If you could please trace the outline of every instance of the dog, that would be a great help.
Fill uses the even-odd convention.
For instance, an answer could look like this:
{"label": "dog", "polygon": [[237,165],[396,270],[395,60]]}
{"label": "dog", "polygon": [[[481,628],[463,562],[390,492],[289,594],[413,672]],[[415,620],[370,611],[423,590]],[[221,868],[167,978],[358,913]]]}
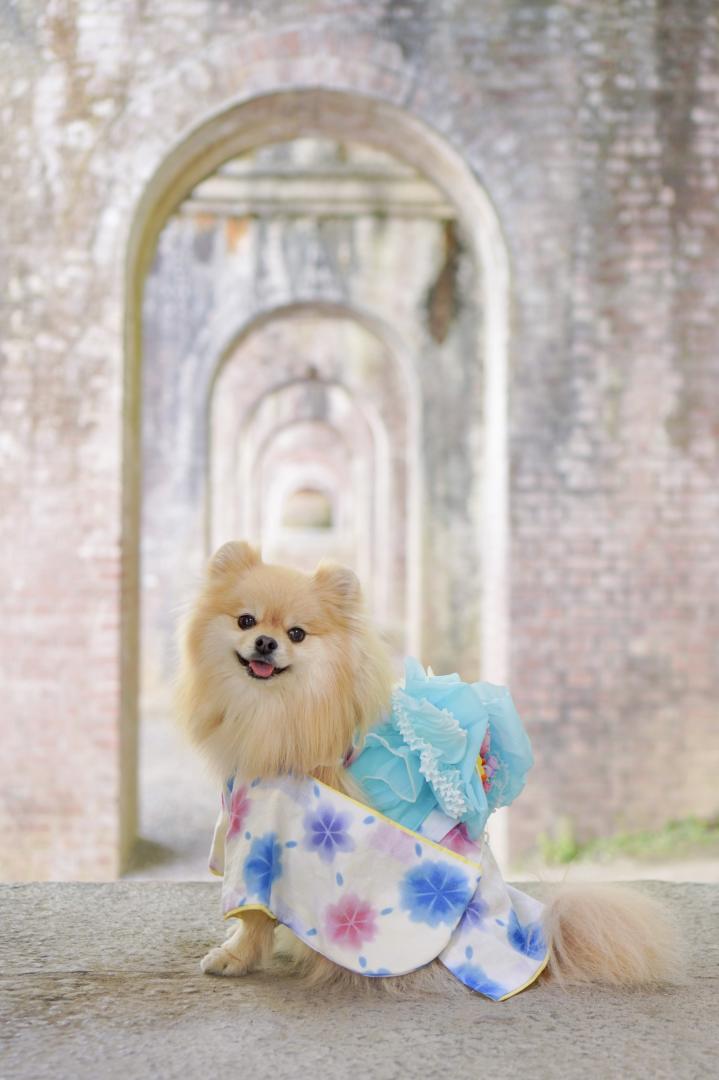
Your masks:
{"label": "dog", "polygon": [[[362,795],[345,768],[348,749],[389,710],[393,679],[389,652],[365,611],[359,580],[350,569],[324,562],[311,574],[264,563],[257,548],[237,540],[222,546],[210,561],[202,589],[181,630],[181,661],[178,688],[178,713],[192,741],[206,757],[220,784],[236,770],[245,777],[311,776],[362,802]],[[544,928],[550,959],[543,977],[569,983],[597,982],[623,986],[656,985],[667,982],[676,966],[678,949],[673,928],[661,909],[646,897],[627,888],[596,886],[555,889],[546,907]],[[211,950],[201,963],[203,972],[236,977],[270,965],[278,939],[294,970],[312,985],[332,983],[375,984],[394,991],[408,984],[427,986],[456,981],[437,960],[414,974],[371,980],[340,967],[299,941],[261,910],[245,912],[237,928],[222,945]]]}

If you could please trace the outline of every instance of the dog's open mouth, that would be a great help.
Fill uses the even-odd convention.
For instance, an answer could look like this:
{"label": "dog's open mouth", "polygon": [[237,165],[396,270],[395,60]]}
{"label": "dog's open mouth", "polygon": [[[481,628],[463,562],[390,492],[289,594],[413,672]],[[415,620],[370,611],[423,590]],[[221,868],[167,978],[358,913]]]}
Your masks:
{"label": "dog's open mouth", "polygon": [[277,667],[274,663],[264,660],[255,658],[247,660],[239,652],[235,652],[241,665],[246,668],[250,677],[265,680],[269,679],[281,674],[287,670],[289,665],[284,667]]}

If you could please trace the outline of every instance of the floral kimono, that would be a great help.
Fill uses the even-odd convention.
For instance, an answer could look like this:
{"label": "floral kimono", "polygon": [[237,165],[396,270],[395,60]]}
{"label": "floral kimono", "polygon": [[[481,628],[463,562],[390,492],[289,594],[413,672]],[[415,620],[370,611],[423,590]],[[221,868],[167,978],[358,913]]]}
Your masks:
{"label": "floral kimono", "polygon": [[435,678],[408,661],[406,684],[393,695],[391,716],[367,735],[364,745],[353,753],[347,767],[368,800],[362,804],[311,778],[286,777],[245,783],[233,776],[225,786],[209,867],[223,876],[223,908],[226,919],[261,909],[293,931],[301,940],[336,963],[369,978],[406,974],[438,958],[462,983],[494,1000],[505,1000],[534,981],[547,962],[539,902],[504,883],[482,832],[490,810],[511,800],[521,789],[532,754],[507,690],[480,683],[469,686],[454,676]]}

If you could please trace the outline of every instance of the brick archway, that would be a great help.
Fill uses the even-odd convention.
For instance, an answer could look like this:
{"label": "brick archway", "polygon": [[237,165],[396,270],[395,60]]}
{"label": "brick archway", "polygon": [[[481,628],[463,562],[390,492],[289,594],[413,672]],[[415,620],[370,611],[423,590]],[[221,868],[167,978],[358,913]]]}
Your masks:
{"label": "brick archway", "polygon": [[[377,358],[378,378],[368,381],[358,372],[351,373],[346,354],[336,368],[325,362],[314,368],[312,383],[321,394],[339,394],[351,407],[355,415],[355,436],[362,434],[372,466],[372,512],[364,517],[373,524],[364,546],[364,555],[355,567],[365,583],[365,592],[374,613],[397,646],[411,653],[419,652],[417,627],[412,625],[421,581],[419,522],[420,512],[417,467],[421,441],[418,396],[406,350],[387,326],[346,305],[316,305],[309,301],[264,314],[240,329],[217,363],[208,391],[215,417],[225,415],[224,427],[208,420],[209,460],[207,494],[211,507],[205,515],[212,538],[208,551],[230,535],[247,535],[260,542],[258,501],[252,487],[253,439],[258,413],[270,403],[307,387],[308,379],[297,370],[298,357],[293,355],[290,370],[255,362],[251,388],[248,384],[245,356],[267,330],[283,331],[284,340],[292,340],[298,322],[310,323],[321,337],[322,326],[352,332]],[[236,472],[236,510],[215,503],[214,492],[224,486],[220,476]],[[228,406],[228,380],[235,388]],[[405,356],[397,356],[396,349],[402,348]]]}
{"label": "brick archway", "polygon": [[135,831],[135,771],[138,685],[137,654],[139,591],[139,478],[142,465],[138,433],[141,404],[142,345],[139,324],[145,275],[162,227],[171,211],[197,183],[231,157],[269,142],[317,134],[356,139],[386,151],[418,169],[442,191],[454,207],[463,236],[481,272],[482,334],[476,345],[477,362],[483,370],[482,432],[481,437],[482,481],[477,513],[485,523],[478,559],[481,588],[480,660],[482,675],[498,682],[505,678],[507,665],[507,470],[506,460],[508,260],[498,221],[488,197],[465,161],[432,129],[405,110],[378,99],[343,91],[308,88],[267,94],[225,108],[202,123],[170,152],[147,185],[137,210],[128,252],[123,502],[123,620],[122,787],[121,810],[123,845],[126,852]]}

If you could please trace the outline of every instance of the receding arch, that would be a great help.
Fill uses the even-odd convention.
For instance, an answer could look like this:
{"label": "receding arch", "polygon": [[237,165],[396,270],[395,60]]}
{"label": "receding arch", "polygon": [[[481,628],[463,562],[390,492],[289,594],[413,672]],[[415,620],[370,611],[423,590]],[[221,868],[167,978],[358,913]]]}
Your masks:
{"label": "receding arch", "polygon": [[[210,380],[205,390],[206,418],[210,408],[215,385],[226,363],[245,340],[271,322],[294,317],[303,313],[337,319],[343,319],[360,326],[391,354],[396,360],[404,380],[413,423],[420,424],[417,382],[412,366],[409,346],[398,331],[384,319],[371,310],[337,300],[329,300],[316,297],[308,297],[257,309],[237,320],[236,312],[227,319],[220,313],[217,319],[219,327],[219,345],[212,349],[209,344],[216,334],[209,330],[207,346],[215,359]],[[201,340],[196,347],[201,350],[204,344]]]}
{"label": "receding arch", "polygon": [[[360,327],[389,353],[403,383],[407,410],[408,436],[412,454],[419,455],[421,440],[421,412],[420,393],[409,346],[397,329],[376,313],[356,305],[334,300],[305,298],[279,305],[261,308],[238,320],[236,311],[231,311],[228,318],[221,311],[215,320],[219,329],[207,330],[206,339],[197,343],[197,349],[210,348],[210,342],[216,342],[217,352],[211,351],[214,363],[208,365],[212,373],[205,391],[205,432],[210,432],[210,414],[216,384],[226,364],[245,342],[272,322],[290,319],[304,314],[342,320]],[[422,572],[420,539],[415,528],[409,538],[407,595],[410,599],[408,623],[412,629],[419,626],[419,612],[412,604],[419,595],[419,580]],[[387,454],[386,433],[370,402],[362,402],[362,411],[373,432],[375,442],[381,453]],[[417,521],[421,500],[421,484],[418,470],[412,470],[408,492],[409,519]],[[207,452],[206,498],[211,498],[210,454]],[[211,521],[211,507],[208,503],[204,520]],[[416,652],[416,641],[410,644]],[[334,385],[336,380],[323,380]]]}
{"label": "receding arch", "polygon": [[[260,538],[251,531],[257,526],[257,517],[250,509],[254,504],[249,485],[251,455],[240,453],[239,446],[245,443],[245,433],[253,428],[258,414],[271,400],[311,384],[326,392],[339,392],[357,413],[361,426],[367,430],[377,483],[375,562],[378,572],[366,585],[375,613],[386,613],[390,606],[390,593],[398,589],[389,565],[393,554],[390,542],[382,543],[381,538],[395,517],[406,543],[407,565],[402,584],[403,603],[418,594],[420,587],[419,485],[416,465],[420,446],[420,424],[418,388],[409,363],[409,353],[397,333],[385,328],[380,320],[345,304],[321,305],[318,312],[310,302],[280,308],[275,319],[272,309],[261,313],[231,335],[230,343],[221,355],[209,382],[205,410],[207,478],[205,518],[213,544],[227,538],[217,533],[213,494],[216,484],[214,443],[217,425],[209,421],[218,384],[229,363],[235,363],[245,345],[276,321],[281,323],[303,314],[345,322],[354,330],[358,328],[383,352],[403,399],[401,446],[407,437],[406,458],[402,466],[397,456],[396,437],[391,438],[387,418],[381,415],[382,403],[374,400],[369,387],[350,386],[348,379],[315,370],[311,380],[304,374],[285,376],[274,382],[272,373],[264,375],[266,384],[256,389],[256,395],[236,417],[233,455],[239,464],[238,479],[244,494],[243,520],[250,525],[250,535],[255,541]],[[405,621],[408,631],[404,646],[411,652],[417,652],[417,620],[410,616]],[[404,362],[400,362],[395,351],[398,347],[405,350]],[[372,564],[368,557],[362,560],[365,575]],[[401,513],[393,500],[401,495]],[[395,473],[398,468],[402,473],[401,483]]]}
{"label": "receding arch", "polygon": [[498,219],[489,197],[467,163],[439,133],[407,111],[378,98],[349,92],[310,87],[276,92],[231,103],[206,118],[183,137],[160,164],[146,186],[136,210],[128,242],[126,278],[122,521],[123,525],[121,774],[121,846],[126,857],[136,829],[136,742],[137,734],[140,498],[141,451],[140,434],[142,353],[141,316],[144,281],[162,228],[169,215],[197,183],[230,158],[269,142],[320,134],[338,138],[352,138],[384,150],[415,167],[441,189],[456,209],[459,227],[481,270],[481,287],[484,322],[476,356],[484,365],[481,509],[483,524],[481,555],[481,674],[497,682],[506,679],[508,608],[507,366],[509,263]]}
{"label": "receding arch", "polygon": [[285,496],[281,510],[280,523],[283,528],[310,528],[314,530],[328,530],[337,528],[337,515],[334,494],[332,490],[315,482],[312,477],[313,486],[304,478],[303,486],[292,489]]}

